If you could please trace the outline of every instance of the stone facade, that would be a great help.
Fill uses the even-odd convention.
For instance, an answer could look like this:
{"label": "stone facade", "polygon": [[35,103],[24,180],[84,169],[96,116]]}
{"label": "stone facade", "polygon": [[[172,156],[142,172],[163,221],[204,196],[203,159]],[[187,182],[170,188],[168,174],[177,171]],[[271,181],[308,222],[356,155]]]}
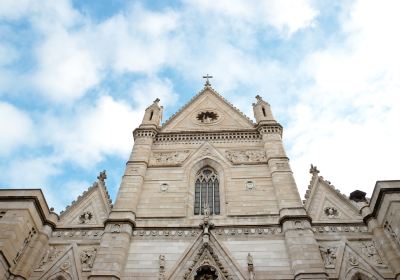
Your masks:
{"label": "stone facade", "polygon": [[59,216],[49,209],[41,190],[0,190],[0,279],[60,280],[67,279],[109,280],[114,279],[186,279],[190,280],[211,279],[251,280],[258,279],[400,279],[400,181],[385,181],[377,182],[371,199],[365,198],[365,193],[356,190],[348,197],[342,194],[320,175],[315,165],[310,170],[312,177],[304,202],[300,198],[282,142],[282,126],[274,119],[269,104],[258,96],[253,104],[255,123],[230,104],[207,83],[204,89],[161,126],[162,110],[158,99],[146,109],[142,123],[133,133],[135,141],[115,203],[111,204],[105,184],[107,174],[101,171],[97,181]]}

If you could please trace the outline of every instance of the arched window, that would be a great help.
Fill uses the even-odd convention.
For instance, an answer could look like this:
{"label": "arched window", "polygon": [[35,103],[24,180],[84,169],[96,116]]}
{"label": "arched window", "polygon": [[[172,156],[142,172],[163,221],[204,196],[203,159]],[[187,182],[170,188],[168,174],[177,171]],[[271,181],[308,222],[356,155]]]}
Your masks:
{"label": "arched window", "polygon": [[194,214],[199,215],[204,213],[204,208],[207,204],[211,214],[215,214],[216,215],[220,214],[220,208],[219,185],[218,174],[210,167],[205,167],[198,172],[195,179],[195,197]]}

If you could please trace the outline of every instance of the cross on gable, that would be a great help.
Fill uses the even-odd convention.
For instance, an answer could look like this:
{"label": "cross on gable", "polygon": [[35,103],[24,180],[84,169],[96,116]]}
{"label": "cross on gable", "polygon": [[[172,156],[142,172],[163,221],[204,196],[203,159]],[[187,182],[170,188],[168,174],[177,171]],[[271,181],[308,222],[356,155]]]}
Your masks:
{"label": "cross on gable", "polygon": [[205,86],[211,86],[210,82],[209,81],[210,78],[212,78],[214,77],[209,75],[209,74],[205,74],[207,75],[203,76],[203,79],[207,79],[206,80]]}

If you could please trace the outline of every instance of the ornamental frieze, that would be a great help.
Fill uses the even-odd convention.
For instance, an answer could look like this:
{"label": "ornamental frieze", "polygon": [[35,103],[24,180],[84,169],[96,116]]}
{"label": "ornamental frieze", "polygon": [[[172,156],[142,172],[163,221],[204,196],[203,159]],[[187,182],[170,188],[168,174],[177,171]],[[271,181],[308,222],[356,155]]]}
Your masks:
{"label": "ornamental frieze", "polygon": [[234,164],[252,163],[255,164],[262,163],[266,163],[267,159],[266,154],[264,150],[229,150],[225,152],[225,154],[228,160],[229,160]]}
{"label": "ornamental frieze", "polygon": [[150,157],[150,162],[149,162],[151,166],[173,166],[180,165],[188,156],[190,152],[189,150],[185,150],[183,151],[163,152],[153,152],[151,159]]}
{"label": "ornamental frieze", "polygon": [[100,239],[103,234],[103,230],[69,230],[65,231],[55,231],[52,233],[52,237],[66,239]]}

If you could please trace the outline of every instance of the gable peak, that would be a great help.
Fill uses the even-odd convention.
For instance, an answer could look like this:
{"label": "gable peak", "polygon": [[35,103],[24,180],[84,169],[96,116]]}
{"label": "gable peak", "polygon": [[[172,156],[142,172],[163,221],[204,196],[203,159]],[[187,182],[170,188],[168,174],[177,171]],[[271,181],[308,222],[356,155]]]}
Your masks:
{"label": "gable peak", "polygon": [[209,82],[205,84],[205,85],[203,89],[195,95],[184,105],[177,111],[168,118],[162,125],[162,128],[166,126],[174,120],[178,116],[187,108],[202,96],[208,94],[210,94],[216,97],[222,101],[243,117],[251,126],[254,126],[255,124],[251,119],[242,112],[230,102],[226,99],[214,89]]}

